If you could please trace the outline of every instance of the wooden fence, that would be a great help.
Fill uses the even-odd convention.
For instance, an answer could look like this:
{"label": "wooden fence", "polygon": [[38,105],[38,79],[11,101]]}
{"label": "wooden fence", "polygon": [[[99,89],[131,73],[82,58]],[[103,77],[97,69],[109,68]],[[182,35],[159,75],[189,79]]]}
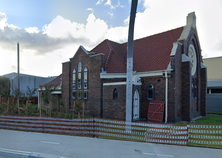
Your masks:
{"label": "wooden fence", "polygon": [[81,119],[65,119],[59,118],[37,117],[11,116],[6,116],[0,115],[0,128],[5,129],[23,130],[28,131],[40,132],[53,133],[73,135],[79,135],[84,136],[105,138],[137,141],[154,143],[169,144],[181,145],[208,146],[222,148],[222,125],[197,125],[193,124],[182,126],[178,126],[166,124],[158,124],[138,122],[131,122],[131,132],[126,130],[126,122],[124,121],[111,120],[95,118]]}

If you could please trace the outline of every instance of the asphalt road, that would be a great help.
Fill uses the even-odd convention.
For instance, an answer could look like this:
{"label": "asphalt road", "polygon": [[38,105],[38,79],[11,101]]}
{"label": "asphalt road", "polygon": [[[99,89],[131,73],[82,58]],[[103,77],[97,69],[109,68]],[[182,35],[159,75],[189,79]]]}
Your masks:
{"label": "asphalt road", "polygon": [[182,146],[168,145],[157,144],[126,141],[113,140],[93,138],[73,136],[52,134],[48,134],[32,132],[26,132],[0,129],[0,158],[7,158],[5,157],[14,158],[38,158],[42,157],[47,158],[136,158],[201,158],[222,158],[222,150],[220,149],[203,148]]}

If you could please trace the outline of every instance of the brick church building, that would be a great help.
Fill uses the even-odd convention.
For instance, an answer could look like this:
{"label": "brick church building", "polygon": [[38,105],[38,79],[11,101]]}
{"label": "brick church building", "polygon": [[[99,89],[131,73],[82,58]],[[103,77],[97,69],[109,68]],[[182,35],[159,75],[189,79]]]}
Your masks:
{"label": "brick church building", "polygon": [[[194,12],[187,15],[187,23],[185,26],[140,39],[134,41],[133,62],[133,113],[132,111],[133,120],[142,120],[147,119],[148,108],[151,100],[162,100],[167,108],[167,122],[190,121],[197,117],[206,115],[206,86],[207,80],[206,67],[203,63],[196,25],[196,17]],[[74,55],[69,61],[62,64],[62,80],[63,98],[67,103],[71,109],[75,101],[79,100],[85,103],[85,109],[92,115],[96,117],[114,119],[125,120],[126,114],[126,72],[127,50],[127,43],[118,43],[106,39],[90,51],[88,51],[81,45]]]}

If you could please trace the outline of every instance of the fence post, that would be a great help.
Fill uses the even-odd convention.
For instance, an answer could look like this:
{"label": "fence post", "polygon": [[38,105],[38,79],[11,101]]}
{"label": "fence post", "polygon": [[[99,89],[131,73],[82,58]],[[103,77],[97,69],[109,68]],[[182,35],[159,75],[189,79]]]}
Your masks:
{"label": "fence post", "polygon": [[75,102],[74,100],[73,109],[73,114],[72,118],[74,119],[75,106]]}
{"label": "fence post", "polygon": [[68,110],[67,100],[65,100],[66,113],[66,116],[68,112],[66,111],[68,111],[67,108]]}
{"label": "fence post", "polygon": [[27,112],[28,104],[28,100],[26,100],[26,104],[25,111],[27,117]]}
{"label": "fence post", "polygon": [[52,102],[50,102],[49,105],[49,115],[51,118],[51,112],[52,106]]}
{"label": "fence post", "polygon": [[189,124],[187,124],[187,145],[188,147],[189,137]]}
{"label": "fence post", "polygon": [[18,110],[20,116],[20,110],[19,103],[19,99],[17,99],[18,105]]}
{"label": "fence post", "polygon": [[57,114],[58,112],[58,97],[57,99]]}
{"label": "fence post", "polygon": [[94,114],[93,117],[93,138],[95,138],[95,123]]}
{"label": "fence post", "polygon": [[85,102],[83,102],[83,120],[84,118],[84,112]]}
{"label": "fence post", "polygon": [[39,106],[40,114],[40,118],[41,116],[41,112],[42,100],[40,102],[40,108]]}
{"label": "fence post", "polygon": [[9,110],[9,98],[8,96],[7,107],[7,113]]}

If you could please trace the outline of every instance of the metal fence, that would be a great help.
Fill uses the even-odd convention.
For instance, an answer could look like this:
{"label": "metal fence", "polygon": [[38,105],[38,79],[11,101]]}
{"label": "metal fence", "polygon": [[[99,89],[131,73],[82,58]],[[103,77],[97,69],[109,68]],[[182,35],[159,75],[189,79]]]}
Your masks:
{"label": "metal fence", "polygon": [[184,125],[176,126],[178,125],[162,124],[157,124],[144,122],[131,122],[131,131],[126,130],[127,126],[126,122],[122,121],[103,119],[98,118],[80,119],[65,119],[59,118],[37,117],[10,116],[0,115],[0,128],[5,129],[10,129],[32,131],[37,132],[56,133],[60,134],[77,135],[103,138],[114,139],[128,140],[145,142],[166,144],[183,145],[206,146],[210,146],[215,147],[222,148],[222,125],[200,125],[196,124]]}

